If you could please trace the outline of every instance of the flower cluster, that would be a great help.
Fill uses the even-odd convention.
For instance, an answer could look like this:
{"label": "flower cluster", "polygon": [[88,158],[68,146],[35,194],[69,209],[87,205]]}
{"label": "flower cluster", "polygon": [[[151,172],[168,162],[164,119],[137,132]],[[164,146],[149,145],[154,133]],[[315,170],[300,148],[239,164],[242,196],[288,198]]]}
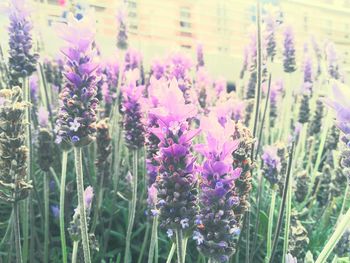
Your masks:
{"label": "flower cluster", "polygon": [[168,82],[164,78],[158,79],[152,76],[150,80],[150,84],[148,88],[148,98],[144,100],[142,105],[144,112],[149,112],[145,123],[146,137],[145,141],[146,151],[146,168],[148,179],[148,186],[151,187],[155,181],[158,173],[158,163],[155,158],[158,151],[158,146],[160,142],[159,138],[154,134],[150,131],[154,128],[158,128],[159,127],[157,119],[150,111],[150,110],[159,106],[159,93],[168,88]]}
{"label": "flower cluster", "polygon": [[264,174],[265,178],[270,182],[271,186],[276,185],[280,180],[281,162],[277,152],[278,151],[277,147],[273,146],[265,146],[264,149],[262,157],[263,165],[262,169]]}
{"label": "flower cluster", "polygon": [[295,210],[292,212],[291,221],[291,228],[290,237],[289,252],[294,255],[297,259],[298,261],[302,262],[304,259],[306,254],[304,249],[303,248],[308,246],[309,243],[308,232],[299,219],[299,217]]}
{"label": "flower cluster", "polygon": [[186,103],[188,103],[191,101],[190,90],[192,83],[190,75],[190,71],[192,66],[192,62],[191,59],[184,55],[179,53],[173,53],[167,60],[167,72],[166,77],[169,81],[173,79],[174,78],[176,79],[178,83],[178,87],[183,93]]}
{"label": "flower cluster", "polygon": [[[62,50],[67,59],[64,74],[66,81],[65,86],[60,94],[60,105],[56,127],[57,134],[56,138],[56,142],[62,145],[63,147],[72,144],[78,147],[87,145],[94,140],[96,129],[96,111],[98,104],[96,85],[100,78],[95,74],[99,64],[94,61],[95,55],[95,51],[93,45],[95,35],[94,22],[89,16],[84,16],[80,21],[71,15],[68,17],[68,24],[62,25],[60,32],[63,38],[69,45]],[[77,39],[77,35],[82,36]]]}
{"label": "flower cluster", "polygon": [[270,110],[269,114],[270,120],[270,126],[273,127],[275,126],[276,119],[278,115],[277,114],[278,110],[277,107],[278,99],[283,92],[284,90],[284,84],[282,80],[278,80],[271,85],[270,92]]}
{"label": "flower cluster", "polygon": [[[69,224],[68,231],[73,241],[79,241],[81,240],[80,219],[79,207],[77,207],[74,211],[73,217],[72,220]],[[87,218],[87,224],[89,225],[90,219],[91,221],[90,215],[91,213],[92,203],[94,196],[93,187],[89,186],[85,189],[84,194],[84,203],[85,211]],[[93,233],[89,233],[89,239],[90,247],[95,250],[98,250],[98,243]]]}
{"label": "flower cluster", "polygon": [[283,59],[284,71],[287,73],[291,73],[295,71],[296,69],[295,47],[294,44],[294,34],[291,27],[287,27],[284,32],[284,44]]}
{"label": "flower cluster", "polygon": [[128,40],[126,23],[125,18],[125,13],[120,9],[117,14],[118,31],[117,40],[117,47],[124,50],[127,49],[128,45],[127,39]]}
{"label": "flower cluster", "polygon": [[228,262],[229,258],[235,251],[235,240],[240,232],[240,229],[235,215],[232,208],[239,205],[239,199],[236,195],[235,190],[235,181],[239,178],[242,168],[233,169],[232,166],[233,159],[231,154],[238,148],[239,140],[232,140],[231,135],[234,125],[233,121],[227,122],[224,128],[213,116],[201,119],[201,127],[206,133],[207,143],[196,145],[195,149],[204,157],[204,162],[200,169],[200,189],[201,191],[199,196],[200,210],[196,220],[197,228],[192,238],[196,240],[199,251],[206,256],[220,262]]}
{"label": "flower cluster", "polygon": [[234,140],[238,140],[239,142],[237,149],[232,153],[233,161],[233,169],[241,168],[241,174],[239,178],[235,181],[235,195],[240,199],[239,205],[233,208],[236,218],[237,222],[241,225],[244,214],[248,210],[249,206],[249,195],[252,188],[251,179],[252,181],[251,172],[252,168],[251,151],[254,140],[250,130],[246,127],[239,121],[235,124],[234,130],[232,134]]}
{"label": "flower cluster", "polygon": [[322,124],[322,122],[324,115],[324,105],[322,101],[322,97],[320,96],[321,97],[317,99],[316,104],[316,109],[313,117],[310,123],[309,130],[309,135],[312,136],[317,134],[320,133]]}
{"label": "flower cluster", "polygon": [[32,188],[31,183],[27,177],[27,160],[28,150],[25,144],[25,122],[24,117],[28,104],[22,101],[22,90],[18,87],[13,87],[13,89],[4,89],[0,90],[0,150],[1,154],[0,161],[0,199],[7,202],[15,202],[27,197],[30,189]]}
{"label": "flower cluster", "polygon": [[342,165],[344,174],[348,177],[350,184],[350,148],[349,150],[350,142],[350,104],[347,99],[349,94],[349,92],[345,86],[341,84],[333,86],[333,90],[334,100],[327,100],[326,102],[329,106],[335,110],[336,114],[336,125],[344,135],[340,139],[343,144],[343,147],[341,165]]}
{"label": "flower cluster", "polygon": [[109,157],[111,153],[112,150],[111,139],[109,132],[109,126],[108,119],[104,119],[100,121],[99,121],[96,126],[97,130],[96,142],[97,146],[97,157],[95,163],[97,170],[98,177],[100,181],[103,180],[102,182],[107,179],[108,179],[110,171],[110,162]]}
{"label": "flower cluster", "polygon": [[276,40],[275,36],[276,26],[276,21],[275,17],[271,14],[268,14],[265,19],[265,43],[267,56],[273,61],[274,57],[276,54]]}
{"label": "flower cluster", "polygon": [[125,142],[128,148],[133,149],[138,149],[142,147],[144,143],[144,126],[142,118],[141,105],[140,101],[145,86],[137,86],[137,80],[138,70],[137,70],[127,72],[127,80],[126,84],[122,88],[122,93],[123,97],[122,102],[123,124]]}
{"label": "flower cluster", "polygon": [[201,67],[203,67],[205,65],[204,60],[203,49],[203,45],[199,43],[197,46],[196,52],[197,58],[197,67],[196,65],[197,70]]}
{"label": "flower cluster", "polygon": [[31,52],[32,46],[32,39],[31,32],[32,26],[29,17],[29,9],[27,5],[25,0],[11,0],[12,5],[10,11],[9,43],[10,48],[9,55],[9,68],[11,80],[12,85],[20,85],[20,78],[28,77],[36,70],[36,66],[38,55]]}
{"label": "flower cluster", "polygon": [[183,96],[178,86],[177,82],[174,78],[167,89],[164,90],[158,107],[150,110],[150,113],[155,116],[159,127],[149,130],[160,139],[159,150],[155,158],[158,163],[158,169],[159,175],[156,180],[156,187],[158,191],[157,210],[158,208],[160,213],[159,217],[160,227],[168,229],[169,235],[176,229],[182,229],[186,232],[192,227],[196,213],[196,187],[197,179],[195,175],[194,165],[195,159],[190,152],[192,139],[199,133],[198,129],[192,130],[190,129],[188,120],[196,115],[196,107],[190,104],[185,104]]}
{"label": "flower cluster", "polygon": [[44,127],[39,130],[38,139],[39,144],[37,149],[38,161],[39,166],[42,171],[48,172],[54,161],[53,137],[51,133],[47,128]]}

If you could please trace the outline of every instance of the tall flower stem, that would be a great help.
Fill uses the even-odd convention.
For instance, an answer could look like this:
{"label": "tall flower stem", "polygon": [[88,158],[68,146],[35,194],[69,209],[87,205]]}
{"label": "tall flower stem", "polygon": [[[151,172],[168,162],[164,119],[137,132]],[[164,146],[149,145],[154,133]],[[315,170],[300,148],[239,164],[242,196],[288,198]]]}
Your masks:
{"label": "tall flower stem", "polygon": [[[32,145],[31,122],[31,106],[28,106],[26,110],[25,116],[27,124],[26,129],[26,144],[28,151],[27,161],[28,169],[28,180],[31,180],[32,176],[33,167],[32,166],[32,158],[33,154],[32,149]],[[27,262],[29,247],[29,199],[25,199],[23,203],[23,258],[23,262]],[[28,102],[30,104],[31,101],[30,96],[30,89],[27,76],[22,79],[22,85],[24,101]]]}
{"label": "tall flower stem", "polygon": [[174,253],[175,253],[176,245],[177,244],[173,243],[170,250],[167,258],[166,263],[171,263]]}
{"label": "tall flower stem", "polygon": [[129,219],[126,237],[126,247],[125,258],[124,262],[126,263],[130,263],[131,261],[131,255],[130,246],[132,231],[134,223],[136,210],[137,196],[137,191],[138,177],[137,173],[138,167],[138,151],[136,148],[133,152],[133,179],[132,188],[133,186],[131,205],[130,203]]}
{"label": "tall flower stem", "polygon": [[149,251],[148,259],[148,263],[153,263],[154,256],[155,250],[155,245],[158,238],[157,230],[158,224],[158,218],[156,215],[153,219],[152,228],[151,241]]}
{"label": "tall flower stem", "polygon": [[49,174],[47,171],[44,175],[44,180],[43,184],[44,190],[44,263],[48,263],[49,255],[49,178]]}
{"label": "tall flower stem", "polygon": [[88,230],[87,223],[86,214],[84,198],[84,186],[83,179],[82,156],[82,151],[81,147],[74,147],[75,161],[76,174],[77,184],[78,199],[78,203],[80,218],[81,235],[83,248],[84,260],[85,263],[91,263],[90,251],[89,246]]}
{"label": "tall flower stem", "polygon": [[183,251],[184,253],[183,246],[183,233],[181,229],[176,229],[175,233],[176,235],[176,239],[177,257],[177,262],[180,263],[184,263],[185,254],[184,256]]}
{"label": "tall flower stem", "polygon": [[349,184],[347,184],[343,200],[341,208],[340,215],[343,215],[347,202],[348,200],[349,202],[349,198],[350,190]]}
{"label": "tall flower stem", "polygon": [[74,241],[73,244],[72,259],[73,260],[70,262],[75,263],[77,262],[77,257],[78,249],[79,241]]}
{"label": "tall flower stem", "polygon": [[278,241],[279,240],[279,236],[282,226],[282,222],[284,214],[285,206],[287,198],[288,187],[290,182],[290,178],[292,166],[293,157],[294,149],[294,142],[292,142],[292,145],[289,154],[287,173],[285,179],[283,193],[279,213],[277,224],[277,228],[276,228],[273,242],[271,256],[269,262],[269,263],[273,263]]}
{"label": "tall flower stem", "polygon": [[[141,248],[137,262],[138,263],[142,263],[143,258],[146,247],[147,242],[148,243],[149,238],[150,226],[148,222],[146,228],[144,236],[144,238]],[[152,243],[152,238],[151,241]]]}
{"label": "tall flower stem", "polygon": [[322,263],[326,262],[331,253],[338,242],[341,238],[344,233],[349,226],[350,224],[350,209],[348,209],[347,213],[343,216],[341,220],[337,226],[331,237],[326,244],[315,262],[316,263]]}
{"label": "tall flower stem", "polygon": [[19,215],[19,210],[18,203],[16,200],[13,204],[13,208],[14,218],[13,222],[14,224],[14,233],[16,252],[16,263],[23,263],[22,254],[21,244],[20,239],[21,241],[20,234]]}
{"label": "tall flower stem", "polygon": [[292,192],[291,194],[292,188],[292,178],[290,178],[290,182],[287,189],[288,193],[287,191],[286,211],[285,228],[284,240],[283,249],[283,253],[282,262],[284,263],[286,258],[287,252],[289,245],[289,234],[290,230],[291,214]]}
{"label": "tall flower stem", "polygon": [[271,254],[271,249],[272,235],[273,223],[273,219],[275,207],[276,193],[276,191],[273,187],[271,195],[271,201],[269,213],[269,218],[267,236],[267,249],[266,258],[265,262],[269,262],[269,261]]}
{"label": "tall flower stem", "polygon": [[66,177],[67,163],[68,155],[68,151],[63,151],[62,154],[62,169],[61,173],[60,194],[60,209],[59,213],[60,221],[60,237],[61,241],[62,257],[62,261],[63,263],[67,263],[67,252],[66,247],[65,226],[65,216],[64,212],[65,204],[65,193]]}

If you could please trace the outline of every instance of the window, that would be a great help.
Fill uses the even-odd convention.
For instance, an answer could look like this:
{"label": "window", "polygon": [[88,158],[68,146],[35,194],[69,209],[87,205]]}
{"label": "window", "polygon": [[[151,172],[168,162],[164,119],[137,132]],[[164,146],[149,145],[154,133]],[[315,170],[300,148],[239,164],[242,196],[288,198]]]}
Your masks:
{"label": "window", "polygon": [[192,33],[190,31],[192,27],[191,18],[191,10],[187,7],[181,7],[180,10],[180,17],[179,21],[180,29],[180,36],[188,37],[192,37]]}

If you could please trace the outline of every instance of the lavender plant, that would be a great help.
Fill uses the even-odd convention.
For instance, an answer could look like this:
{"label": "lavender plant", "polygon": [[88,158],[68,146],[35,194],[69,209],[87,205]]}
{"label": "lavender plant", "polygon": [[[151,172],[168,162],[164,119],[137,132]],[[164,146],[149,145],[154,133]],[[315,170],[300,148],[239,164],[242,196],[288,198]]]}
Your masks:
{"label": "lavender plant", "polygon": [[[66,57],[65,86],[60,95],[60,107],[56,124],[57,135],[55,140],[66,150],[69,145],[74,146],[78,198],[82,240],[84,255],[84,261],[87,263],[91,261],[88,237],[88,231],[84,204],[83,195],[84,187],[82,165],[82,152],[81,148],[89,144],[95,139],[96,125],[96,109],[98,105],[96,86],[99,79],[95,72],[99,65],[94,60],[95,52],[93,48],[94,36],[95,38],[94,22],[91,17],[87,16],[78,21],[72,14],[68,19],[68,24],[61,26],[60,31],[61,37],[66,41],[67,45],[62,51]],[[82,38],[76,39],[76,34],[81,34]]]}

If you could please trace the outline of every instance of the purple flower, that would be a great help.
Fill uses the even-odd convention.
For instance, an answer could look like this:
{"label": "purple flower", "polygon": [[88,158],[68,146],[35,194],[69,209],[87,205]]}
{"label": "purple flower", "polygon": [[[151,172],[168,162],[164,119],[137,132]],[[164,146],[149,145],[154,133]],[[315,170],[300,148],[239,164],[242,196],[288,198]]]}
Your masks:
{"label": "purple flower", "polygon": [[280,157],[278,155],[278,148],[274,146],[265,146],[264,149],[262,157],[261,156],[263,163],[263,171],[264,175],[271,185],[278,183],[280,179],[281,163]]}
{"label": "purple flower", "polygon": [[163,90],[162,96],[159,97],[159,103],[157,108],[149,109],[149,114],[153,115],[158,125],[150,130],[160,141],[158,145],[159,150],[155,158],[158,169],[158,177],[156,181],[156,185],[158,192],[158,202],[157,207],[160,211],[159,221],[162,228],[169,229],[183,228],[185,221],[180,222],[179,218],[183,218],[188,220],[188,229],[192,226],[196,212],[196,178],[194,174],[194,165],[195,159],[190,153],[192,139],[198,134],[199,130],[191,130],[189,126],[189,119],[195,116],[196,112],[195,106],[190,104],[186,104],[175,79]]}
{"label": "purple flower", "polygon": [[341,84],[334,84],[333,87],[333,98],[331,99],[327,99],[325,100],[326,104],[332,108],[335,112],[336,116],[336,124],[339,129],[345,134],[350,134],[350,101],[348,100],[349,96],[349,92],[347,87]]}
{"label": "purple flower", "polygon": [[267,54],[271,59],[272,60],[273,60],[276,53],[276,41],[275,37],[276,25],[276,21],[275,17],[271,14],[267,14],[266,18],[265,19],[265,43]]}
{"label": "purple flower", "polygon": [[200,232],[196,231],[193,231],[193,240],[195,240],[197,245],[201,245],[204,241],[204,237],[203,236]]}
{"label": "purple flower", "polygon": [[[199,168],[201,177],[199,201],[200,209],[198,217],[202,220],[197,226],[197,233],[193,236],[197,241],[197,247],[202,254],[217,261],[224,262],[228,260],[235,250],[235,244],[230,233],[239,226],[232,207],[238,203],[231,201],[236,198],[235,187],[235,181],[240,177],[242,170],[241,168],[232,169],[232,154],[238,149],[239,140],[234,141],[231,136],[234,129],[234,124],[232,120],[227,121],[223,126],[216,120],[215,114],[201,119],[201,129],[205,132],[207,141],[206,144],[196,145],[195,149],[204,157],[204,162]],[[225,257],[225,261],[222,261],[223,257]],[[215,235],[210,234],[215,232]]]}
{"label": "purple flower", "polygon": [[119,8],[117,15],[118,30],[117,41],[117,47],[121,49],[127,49],[128,45],[127,40],[128,40],[126,23],[125,14],[124,10],[120,9]]}
{"label": "purple flower", "polygon": [[310,83],[310,85],[313,81],[312,76],[312,61],[311,57],[308,56],[305,60],[304,63],[304,83]]}
{"label": "purple flower", "polygon": [[227,84],[225,79],[224,78],[220,78],[216,80],[214,84],[214,89],[215,87],[217,97],[219,97],[222,92],[226,92],[226,88]]}
{"label": "purple flower", "polygon": [[125,63],[124,68],[125,72],[132,71],[135,69],[140,69],[142,58],[142,56],[140,52],[134,49],[128,49],[125,55]]}
{"label": "purple flower", "polygon": [[[65,78],[65,86],[60,94],[60,107],[56,124],[57,136],[61,137],[57,140],[63,147],[67,147],[71,144],[78,147],[87,145],[94,140],[96,131],[96,112],[98,103],[97,94],[97,85],[99,78],[97,71],[99,65],[95,60],[95,50],[93,46],[95,32],[94,19],[89,15],[84,16],[81,20],[77,20],[73,15],[69,15],[67,24],[62,24],[58,29],[62,38],[66,41],[67,46],[61,50],[66,57],[66,62],[64,74]],[[79,38],[75,37],[79,34]]]}
{"label": "purple flower", "polygon": [[285,29],[284,34],[284,49],[283,54],[284,58],[283,59],[284,71],[288,73],[293,73],[296,69],[295,53],[294,38],[294,34],[292,28],[289,26]]}
{"label": "purple flower", "polygon": [[142,147],[144,143],[144,125],[142,117],[141,106],[140,101],[144,90],[144,86],[137,86],[137,70],[127,72],[127,82],[122,88],[123,99],[122,101],[123,123],[124,134],[125,142],[128,148],[133,149],[138,149]]}
{"label": "purple flower", "polygon": [[340,129],[343,134],[341,140],[343,148],[341,154],[342,155],[341,162],[343,169],[343,173],[348,176],[348,181],[350,184],[350,156],[349,152],[350,142],[349,138],[350,132],[350,103],[348,99],[349,97],[349,92],[348,87],[340,83],[333,86],[333,99],[329,99],[325,101],[327,105],[331,107],[335,111],[336,117],[336,126]]}
{"label": "purple flower", "polygon": [[341,74],[339,70],[339,60],[334,44],[330,42],[331,43],[327,43],[326,50],[327,61],[328,67],[328,72],[331,77],[338,80],[342,80],[342,78]]}
{"label": "purple flower", "polygon": [[197,70],[201,67],[203,67],[205,63],[204,63],[203,46],[200,42],[199,44],[198,42],[196,50],[197,56],[197,67],[196,65]]}
{"label": "purple flower", "polygon": [[158,80],[162,77],[164,77],[166,72],[166,68],[167,66],[165,62],[158,59],[157,59],[153,61],[151,65],[151,75]]}
{"label": "purple flower", "polygon": [[30,10],[25,0],[12,0],[11,3],[11,7],[9,11],[10,24],[9,29],[9,70],[11,82],[12,85],[19,85],[19,79],[21,78],[30,76],[36,69],[36,65],[38,57],[38,55],[32,52],[32,38],[31,33],[32,25],[30,21]]}

